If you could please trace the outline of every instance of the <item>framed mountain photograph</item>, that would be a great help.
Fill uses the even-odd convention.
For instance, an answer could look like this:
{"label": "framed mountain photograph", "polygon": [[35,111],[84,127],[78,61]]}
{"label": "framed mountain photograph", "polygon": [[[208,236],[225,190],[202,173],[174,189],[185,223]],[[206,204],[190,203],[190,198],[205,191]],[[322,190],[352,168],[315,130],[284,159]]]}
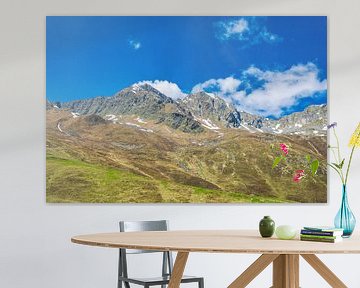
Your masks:
{"label": "framed mountain photograph", "polygon": [[46,21],[46,198],[48,203],[313,203],[327,203],[327,18],[322,16],[271,17],[215,16],[177,17],[169,16],[49,16]]}

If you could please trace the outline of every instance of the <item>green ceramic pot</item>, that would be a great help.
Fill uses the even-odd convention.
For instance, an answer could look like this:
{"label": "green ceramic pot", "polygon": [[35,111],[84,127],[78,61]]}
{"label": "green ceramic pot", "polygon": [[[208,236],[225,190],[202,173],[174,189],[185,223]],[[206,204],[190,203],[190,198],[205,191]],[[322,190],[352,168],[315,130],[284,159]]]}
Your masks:
{"label": "green ceramic pot", "polygon": [[272,237],[274,233],[275,229],[275,223],[271,218],[270,216],[264,216],[264,218],[260,221],[259,226],[259,231],[262,237]]}

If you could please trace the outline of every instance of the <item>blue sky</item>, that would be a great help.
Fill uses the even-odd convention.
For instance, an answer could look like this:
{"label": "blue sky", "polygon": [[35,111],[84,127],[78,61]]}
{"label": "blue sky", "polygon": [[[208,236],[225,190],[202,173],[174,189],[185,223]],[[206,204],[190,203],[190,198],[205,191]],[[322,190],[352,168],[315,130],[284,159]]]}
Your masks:
{"label": "blue sky", "polygon": [[67,101],[104,95],[112,95],[116,92],[135,83],[146,81],[173,99],[183,97],[188,93],[202,90],[214,93],[235,104],[239,109],[266,116],[279,117],[295,111],[303,110],[307,105],[327,103],[327,17],[166,17],[104,16],[100,17],[78,16],[48,16],[47,20],[46,43],[46,96],[51,101]]}

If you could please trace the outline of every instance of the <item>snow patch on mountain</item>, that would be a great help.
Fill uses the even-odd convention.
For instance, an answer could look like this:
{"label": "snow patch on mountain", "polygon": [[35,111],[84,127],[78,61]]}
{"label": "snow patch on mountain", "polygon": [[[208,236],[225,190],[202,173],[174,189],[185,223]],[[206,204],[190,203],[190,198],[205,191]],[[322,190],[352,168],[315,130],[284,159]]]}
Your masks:
{"label": "snow patch on mountain", "polygon": [[154,133],[155,132],[151,129],[141,128],[138,130],[150,133]]}
{"label": "snow patch on mountain", "polygon": [[143,128],[139,125],[134,123],[128,122],[124,123],[129,126],[137,127],[138,128]]}
{"label": "snow patch on mountain", "polygon": [[214,99],[216,98],[215,95],[215,94],[207,92],[205,92],[207,95]]}
{"label": "snow patch on mountain", "polygon": [[125,123],[125,124],[132,127],[139,129],[141,131],[149,133],[154,133],[154,130],[146,128],[134,123],[128,122]]}
{"label": "snow patch on mountain", "polygon": [[108,114],[104,116],[105,120],[112,121],[114,124],[117,123],[118,119],[118,117],[112,114]]}
{"label": "snow patch on mountain", "polygon": [[221,129],[213,123],[212,122],[210,119],[201,119],[202,125],[203,126],[208,129],[212,130],[216,130]]}
{"label": "snow patch on mountain", "polygon": [[137,94],[141,89],[141,87],[137,84],[133,84],[131,87],[131,92],[134,92],[132,93]]}
{"label": "snow patch on mountain", "polygon": [[143,124],[147,124],[148,123],[141,118],[139,117],[138,116],[135,120],[138,122]]}
{"label": "snow patch on mountain", "polygon": [[240,124],[241,126],[242,127],[249,131],[251,130],[246,126],[244,124]]}

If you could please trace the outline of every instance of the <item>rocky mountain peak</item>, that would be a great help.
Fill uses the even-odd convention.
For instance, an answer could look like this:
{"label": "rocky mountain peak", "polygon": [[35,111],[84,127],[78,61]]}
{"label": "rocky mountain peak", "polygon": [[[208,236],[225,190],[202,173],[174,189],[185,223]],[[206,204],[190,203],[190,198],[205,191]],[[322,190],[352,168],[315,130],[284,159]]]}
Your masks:
{"label": "rocky mountain peak", "polygon": [[203,121],[207,122],[210,120],[221,125],[219,126],[238,128],[242,121],[240,113],[236,109],[233,104],[227,102],[227,101],[215,94],[202,91],[195,93],[189,95],[182,100],[182,102],[193,114],[196,117]]}
{"label": "rocky mountain peak", "polygon": [[172,99],[161,92],[149,84],[148,83],[140,84],[135,83],[129,87],[126,88],[116,93],[115,96],[125,96],[123,95],[130,92],[131,96],[135,95],[140,96],[149,95],[153,95],[151,96],[157,95],[160,99],[170,101],[172,101]]}
{"label": "rocky mountain peak", "polygon": [[60,109],[61,107],[61,103],[57,101],[58,102],[52,102],[47,99],[46,100],[46,110],[55,109]]}
{"label": "rocky mountain peak", "polygon": [[205,119],[209,119],[216,122],[223,122],[226,127],[229,123],[234,124],[233,117],[229,117],[229,115],[238,115],[233,113],[237,111],[234,106],[226,102],[225,100],[214,94],[202,91],[195,93],[189,94],[188,96],[181,100],[181,103],[190,110],[193,115],[198,118]]}
{"label": "rocky mountain peak", "polygon": [[95,114],[103,117],[107,115],[136,115],[145,119],[151,119],[160,123],[164,123],[174,128],[187,132],[199,132],[203,130],[199,123],[194,118],[189,111],[169,97],[168,97],[147,83],[141,85],[135,84],[118,92],[114,96],[104,97],[99,97],[74,101],[63,103],[62,107],[70,109],[73,112],[82,115],[90,115]]}
{"label": "rocky mountain peak", "polygon": [[146,83],[142,84],[134,84],[118,92],[113,96],[104,96],[62,103],[55,104],[47,101],[47,109],[69,109],[74,113],[82,115],[98,115],[102,117],[109,115],[136,115],[142,118],[155,120],[158,123],[163,123],[175,129],[179,129],[186,132],[201,132],[205,129],[216,130],[223,128],[238,128],[249,131],[252,133],[262,132],[261,133],[307,135],[326,135],[327,113],[327,105],[315,105],[309,106],[303,111],[293,113],[278,119],[271,119],[245,112],[246,111],[238,111],[235,106],[224,99],[215,94],[209,93],[203,91],[189,94],[185,98],[175,101],[162,93],[149,84]]}

